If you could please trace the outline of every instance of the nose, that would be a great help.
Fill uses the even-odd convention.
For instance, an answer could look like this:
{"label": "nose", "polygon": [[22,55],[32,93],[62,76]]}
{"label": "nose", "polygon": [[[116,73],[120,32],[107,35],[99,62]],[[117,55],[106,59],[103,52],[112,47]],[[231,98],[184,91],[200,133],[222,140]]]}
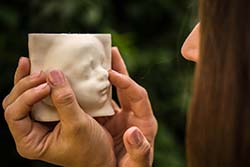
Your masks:
{"label": "nose", "polygon": [[104,67],[99,66],[97,69],[97,79],[100,81],[104,81],[108,80],[108,71],[103,68]]}
{"label": "nose", "polygon": [[200,41],[199,43],[200,37],[200,24],[198,23],[189,35],[185,41],[181,49],[181,53],[185,59],[190,60],[196,62],[198,61],[199,55],[199,49]]}

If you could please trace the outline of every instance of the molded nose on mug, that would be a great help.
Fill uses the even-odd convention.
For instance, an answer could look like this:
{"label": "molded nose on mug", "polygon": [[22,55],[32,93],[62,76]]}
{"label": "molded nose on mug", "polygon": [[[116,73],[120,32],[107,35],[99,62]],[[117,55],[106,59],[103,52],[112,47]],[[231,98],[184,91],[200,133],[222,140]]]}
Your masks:
{"label": "molded nose on mug", "polygon": [[108,80],[108,71],[103,68],[101,66],[96,69],[97,71],[97,78],[99,81],[103,81]]}

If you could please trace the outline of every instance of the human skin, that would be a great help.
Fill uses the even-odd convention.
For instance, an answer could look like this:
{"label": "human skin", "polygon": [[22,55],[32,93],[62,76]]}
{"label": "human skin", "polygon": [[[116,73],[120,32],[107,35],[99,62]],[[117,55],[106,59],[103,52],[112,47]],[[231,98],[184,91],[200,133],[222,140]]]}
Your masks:
{"label": "human skin", "polygon": [[[154,140],[157,130],[157,123],[152,111],[146,90],[137,84],[129,77],[124,63],[121,58],[118,49],[113,47],[113,62],[112,66],[115,71],[109,71],[109,78],[112,84],[117,87],[118,96],[121,108],[114,104],[114,108],[117,114],[113,117],[103,118],[108,121],[104,122],[101,118],[98,120],[100,124],[83,112],[77,103],[73,92],[66,79],[64,86],[53,83],[51,77],[56,73],[60,76],[64,75],[59,71],[52,71],[47,77],[45,73],[38,74],[40,76],[29,75],[30,66],[28,58],[21,58],[15,76],[15,86],[9,95],[4,99],[3,104],[5,111],[5,118],[9,126],[11,132],[15,140],[18,152],[25,158],[41,160],[56,164],[67,166],[97,166],[99,165],[112,167],[116,161],[118,166],[123,167],[127,166],[140,167],[149,167],[152,165]],[[61,120],[54,129],[52,129],[43,124],[32,121],[29,116],[31,105],[47,96],[50,92],[54,103]],[[38,86],[45,82],[49,79],[49,85],[42,84],[42,88]],[[55,78],[56,83],[59,78]],[[114,151],[116,158],[114,159]]]}
{"label": "human skin", "polygon": [[[68,166],[82,166],[82,164],[89,166],[98,165],[90,163],[97,162],[102,163],[102,166],[112,166],[115,160],[119,167],[133,166],[134,167],[147,167],[151,166],[153,159],[154,140],[157,130],[157,123],[153,115],[149,100],[146,91],[129,77],[124,63],[117,48],[113,48],[113,70],[109,72],[109,78],[111,82],[117,89],[120,104],[121,108],[113,102],[116,115],[110,118],[100,118],[96,120],[108,130],[113,140],[110,140],[109,135],[104,129],[91,118],[84,114],[76,103],[72,98],[74,94],[68,84],[62,88],[51,87],[47,85],[42,85],[46,80],[46,76],[43,72],[39,77],[29,76],[29,61],[25,58],[21,59],[15,75],[15,85],[13,89],[3,102],[3,106],[5,110],[5,118],[8,124],[17,146],[18,152],[24,157],[32,159],[38,159],[57,164]],[[59,105],[57,105],[58,112],[62,121],[52,130],[48,127],[32,121],[29,116],[30,106],[36,102],[47,96],[51,92],[58,95],[54,102],[59,101]],[[187,39],[182,48],[182,54],[186,59],[197,62],[199,55],[199,25],[197,25]],[[95,139],[90,141],[95,141],[98,148],[94,149],[90,143],[85,148],[86,140],[81,140],[87,137]],[[92,133],[93,128],[98,130],[98,135],[102,134],[101,141],[97,140],[99,137]],[[113,149],[112,141],[113,141],[116,160],[114,159],[111,147]],[[111,153],[100,153],[99,150],[111,150]],[[70,96],[66,95],[63,90],[69,90]],[[59,154],[57,153],[61,148],[65,154]],[[105,146],[105,143],[108,148],[100,149],[100,146]],[[77,135],[83,131],[85,135]],[[68,107],[62,106],[65,102]],[[105,164],[110,161],[112,164]],[[66,139],[67,143],[63,143]],[[95,150],[94,153],[90,150]]]}
{"label": "human skin", "polygon": [[[15,141],[18,153],[22,156],[29,159],[36,159],[41,160],[55,164],[70,167],[92,166],[95,167],[103,166],[110,167],[115,166],[115,158],[113,149],[113,143],[110,134],[91,117],[82,111],[70,86],[68,80],[64,76],[62,72],[55,70],[46,75],[44,72],[29,75],[30,65],[28,58],[21,58],[15,76],[15,81],[13,89],[3,102],[3,107],[5,111],[4,115],[9,127]],[[61,121],[53,128],[41,123],[33,121],[30,117],[31,106],[50,94]]]}
{"label": "human skin", "polygon": [[[116,70],[114,71],[110,71],[109,76],[111,83],[116,86],[119,100],[121,107],[115,104],[114,103],[114,108],[117,113],[115,116],[104,123],[104,126],[108,129],[112,136],[114,141],[115,147],[115,151],[118,163],[120,167],[133,166],[144,167],[151,166],[153,159],[154,142],[155,134],[157,130],[157,124],[153,115],[148,96],[144,88],[143,88],[130,79],[124,63],[117,48],[113,48],[113,55],[112,60],[113,64],[112,69]],[[199,33],[200,24],[198,23],[194,28],[185,41],[182,47],[181,52],[184,58],[194,62],[198,62],[199,54],[199,45],[200,31]],[[133,126],[139,128],[146,139],[146,142],[149,142],[150,150],[148,154],[147,151],[138,151],[141,149],[134,149],[135,154],[132,154],[128,151],[130,146],[128,141],[131,137],[130,131],[133,130]],[[136,103],[129,102],[128,98],[138,98]],[[120,84],[122,80],[127,80],[127,84],[124,82],[124,85]],[[119,126],[114,126],[122,122]],[[141,157],[137,158],[139,154]],[[119,74],[115,72],[116,71],[120,73]],[[139,97],[135,97],[136,94]],[[139,158],[142,161],[138,161]],[[115,129],[112,127],[116,127]]]}
{"label": "human skin", "polygon": [[198,62],[199,58],[199,53],[200,47],[199,49],[200,41],[200,23],[198,23],[194,28],[185,41],[181,49],[181,52],[184,58],[191,61],[196,62]]}
{"label": "human skin", "polygon": [[[120,167],[148,167],[152,166],[153,159],[154,145],[154,141],[157,131],[157,122],[153,114],[149,98],[146,90],[130,78],[124,62],[122,59],[118,49],[113,47],[112,54],[112,69],[114,70],[109,71],[109,79],[112,84],[116,87],[119,101],[120,107],[115,103],[113,103],[114,109],[117,114],[106,121],[103,125],[109,131],[112,136],[118,165]],[[136,140],[134,140],[134,135]],[[137,144],[132,144],[137,142]]]}
{"label": "human skin", "polygon": [[[116,86],[119,100],[121,108],[116,104],[114,104],[114,108],[116,112],[116,115],[104,123],[103,124],[109,131],[113,138],[115,146],[115,153],[117,158],[118,166],[122,167],[131,166],[146,167],[152,165],[153,158],[154,142],[155,135],[157,131],[157,124],[152,111],[149,100],[146,90],[137,84],[131,79],[129,77],[128,72],[119,52],[117,48],[113,48],[112,65],[112,69],[116,71],[109,71],[109,77],[112,84]],[[199,42],[200,34],[199,30],[200,24],[198,23],[194,28],[185,41],[182,47],[181,52],[184,58],[194,62],[198,62],[199,54]],[[137,130],[141,130],[143,136],[149,144],[144,144],[150,147],[150,151],[148,153],[147,149],[143,150],[138,148],[133,150],[134,154],[129,151],[131,146],[130,146],[128,141],[132,138],[131,132],[135,126]],[[132,99],[136,99],[136,102],[132,102]],[[121,122],[120,126],[116,126]],[[123,83],[125,84],[118,84]]]}

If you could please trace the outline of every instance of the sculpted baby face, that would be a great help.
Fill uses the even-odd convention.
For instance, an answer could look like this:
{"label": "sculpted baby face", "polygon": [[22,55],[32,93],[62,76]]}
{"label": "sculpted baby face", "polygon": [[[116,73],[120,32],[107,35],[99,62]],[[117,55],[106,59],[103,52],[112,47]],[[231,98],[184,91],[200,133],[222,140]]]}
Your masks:
{"label": "sculpted baby face", "polygon": [[[58,69],[63,71],[69,80],[78,100],[79,104],[82,104],[82,108],[88,111],[100,107],[108,100],[110,84],[108,80],[108,73],[105,69],[105,55],[104,48],[98,40],[93,37],[89,37],[83,41],[80,39],[75,39],[64,41],[55,41],[54,46],[49,49],[49,53],[46,57],[44,64],[44,70],[49,71],[54,69]],[[45,102],[46,104],[53,105],[52,104],[50,99],[46,99]]]}
{"label": "sculpted baby face", "polygon": [[[57,38],[50,40],[50,44],[46,48],[47,50],[44,55],[42,66],[38,67],[44,71],[48,72],[52,70],[59,70],[63,71],[70,83],[74,91],[78,101],[83,110],[93,116],[99,116],[112,115],[113,111],[110,101],[111,97],[111,86],[108,80],[108,71],[107,71],[110,67],[110,60],[107,56],[107,54],[103,44],[95,37],[90,35],[84,36],[84,41],[81,36],[73,35],[66,38],[63,36],[57,36]],[[35,118],[42,121],[48,117],[55,117],[55,111],[52,112],[51,110],[55,110],[53,103],[50,97],[48,96],[39,103],[36,107],[35,105],[35,110],[40,110],[42,109],[47,111],[47,116],[37,117],[35,114]],[[36,68],[35,64],[39,61],[34,58],[31,60],[31,65],[33,60],[33,64],[34,68]],[[38,111],[41,113],[37,115],[42,115],[44,111]],[[54,120],[55,118],[51,119]]]}

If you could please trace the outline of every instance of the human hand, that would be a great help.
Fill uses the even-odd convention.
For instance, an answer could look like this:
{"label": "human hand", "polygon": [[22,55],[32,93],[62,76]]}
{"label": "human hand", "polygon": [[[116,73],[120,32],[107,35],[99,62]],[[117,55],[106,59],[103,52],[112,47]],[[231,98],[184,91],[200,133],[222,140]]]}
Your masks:
{"label": "human hand", "polygon": [[[110,167],[115,166],[115,160],[112,139],[108,132],[102,127],[92,118],[82,111],[76,100],[75,96],[67,80],[61,71],[51,71],[48,75],[43,72],[31,75],[29,75],[30,65],[28,58],[21,58],[15,76],[14,87],[8,96],[4,99],[3,104],[5,118],[16,143],[17,150],[21,156],[30,159],[37,159],[59,165],[74,167],[87,166],[105,166]],[[52,99],[61,120],[52,128],[43,123],[37,122],[31,119],[29,115],[33,104],[34,104],[51,94]]]}
{"label": "human hand", "polygon": [[140,86],[129,77],[124,63],[117,48],[112,48],[112,68],[114,69],[109,72],[109,79],[112,84],[116,87],[120,105],[120,107],[115,103],[113,103],[114,109],[116,112],[115,116],[112,117],[107,121],[103,123],[103,126],[106,127],[113,137],[116,157],[117,159],[117,163],[119,167],[148,167],[152,166],[153,158],[154,144],[154,140],[156,135],[157,129],[157,122],[153,114],[151,106],[146,90]]}

